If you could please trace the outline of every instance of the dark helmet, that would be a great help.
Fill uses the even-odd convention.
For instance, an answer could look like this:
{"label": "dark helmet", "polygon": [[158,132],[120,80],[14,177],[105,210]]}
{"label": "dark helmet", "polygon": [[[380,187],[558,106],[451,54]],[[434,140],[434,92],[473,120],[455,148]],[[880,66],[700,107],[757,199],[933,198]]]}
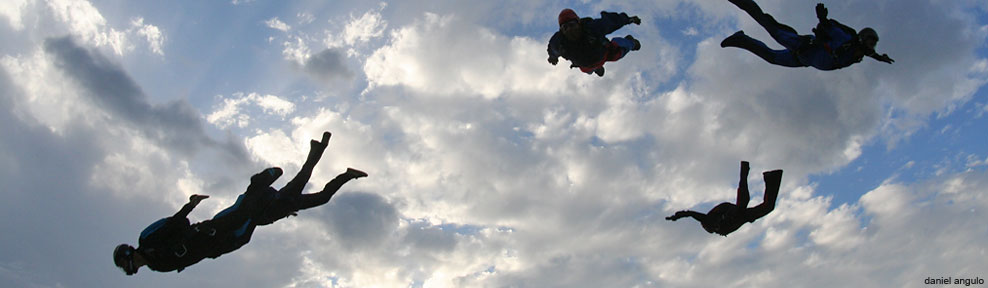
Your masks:
{"label": "dark helmet", "polygon": [[869,27],[867,27],[862,29],[857,33],[861,42],[867,45],[874,50],[874,45],[879,41],[879,37],[876,31]]}
{"label": "dark helmet", "polygon": [[120,244],[114,249],[113,255],[114,261],[116,266],[120,268],[128,275],[132,275],[137,273],[138,269],[134,262],[134,255],[136,252],[135,248],[127,244]]}
{"label": "dark helmet", "polygon": [[565,23],[570,21],[579,20],[579,18],[575,12],[571,9],[568,8],[561,11],[558,17],[558,24],[561,26]]}

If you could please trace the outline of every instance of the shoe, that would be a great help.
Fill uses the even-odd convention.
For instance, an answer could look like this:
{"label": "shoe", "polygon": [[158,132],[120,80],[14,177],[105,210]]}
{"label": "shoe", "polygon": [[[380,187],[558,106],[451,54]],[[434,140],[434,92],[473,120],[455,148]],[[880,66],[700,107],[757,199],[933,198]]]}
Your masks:
{"label": "shoe", "polygon": [[747,36],[743,31],[739,31],[724,39],[720,44],[721,48],[732,47],[742,47],[744,42],[742,39]]}
{"label": "shoe", "polygon": [[604,67],[600,67],[594,70],[593,69],[593,74],[594,73],[600,77],[602,77],[604,75],[605,71]]}
{"label": "shoe", "polygon": [[347,170],[344,174],[348,175],[354,179],[360,178],[369,176],[368,175],[368,174],[362,171],[355,169],[351,168],[347,168]]}
{"label": "shoe", "polygon": [[624,38],[633,42],[634,44],[631,50],[633,51],[637,51],[640,50],[641,46],[641,45],[640,41],[636,39],[633,36],[629,35],[628,35],[624,37]]}
{"label": "shoe", "polygon": [[320,148],[325,149],[328,145],[329,141],[331,137],[331,133],[327,131],[323,133],[321,141],[312,140],[311,139],[310,144],[312,148]]}
{"label": "shoe", "polygon": [[767,190],[771,187],[778,189],[781,183],[782,173],[783,175],[783,170],[775,170],[771,171],[763,172],[763,177]]}

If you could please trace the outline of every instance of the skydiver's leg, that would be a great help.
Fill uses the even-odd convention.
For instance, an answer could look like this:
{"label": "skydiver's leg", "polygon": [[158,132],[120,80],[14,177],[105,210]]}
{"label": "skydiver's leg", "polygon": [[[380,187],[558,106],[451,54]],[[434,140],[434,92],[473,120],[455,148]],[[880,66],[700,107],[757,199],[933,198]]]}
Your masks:
{"label": "skydiver's leg", "polygon": [[611,39],[611,43],[607,46],[608,52],[606,61],[616,61],[622,58],[629,52],[637,49],[634,49],[636,45],[635,44],[634,38],[629,39],[630,35],[626,37],[620,37]]}
{"label": "skydiver's leg", "polygon": [[763,12],[759,6],[752,0],[729,0],[734,4],[746,12],[776,40],[780,44],[790,50],[797,50],[809,39],[808,36],[800,36],[795,29],[787,25],[780,23],[769,14]]}
{"label": "skydiver's leg", "polygon": [[749,170],[749,162],[745,161],[741,161],[740,178],[738,187],[737,192],[737,200],[736,204],[739,209],[746,209],[750,198],[747,182],[747,178]]}
{"label": "skydiver's leg", "polygon": [[314,167],[318,162],[322,155],[328,145],[331,136],[331,132],[324,132],[322,136],[322,141],[311,140],[310,145],[310,150],[308,156],[297,175],[280,190],[283,193],[290,195],[300,195],[311,177]]}
{"label": "skydiver's leg", "polygon": [[766,61],[773,64],[788,67],[805,67],[806,65],[802,64],[790,50],[774,50],[770,48],[762,42],[747,35],[742,31],[739,31],[722,41],[721,47],[737,47],[751,52]]}
{"label": "skydiver's leg", "polygon": [[761,204],[746,210],[745,214],[748,219],[748,222],[752,222],[768,214],[774,209],[781,183],[783,170],[774,170],[772,171],[764,172],[763,176],[765,183],[765,191],[763,201]]}
{"label": "skydiver's leg", "polygon": [[325,185],[324,189],[318,193],[306,194],[301,195],[296,203],[296,210],[302,210],[322,205],[328,202],[335,193],[346,183],[351,180],[367,176],[367,174],[359,170],[348,168],[347,171],[339,175]]}

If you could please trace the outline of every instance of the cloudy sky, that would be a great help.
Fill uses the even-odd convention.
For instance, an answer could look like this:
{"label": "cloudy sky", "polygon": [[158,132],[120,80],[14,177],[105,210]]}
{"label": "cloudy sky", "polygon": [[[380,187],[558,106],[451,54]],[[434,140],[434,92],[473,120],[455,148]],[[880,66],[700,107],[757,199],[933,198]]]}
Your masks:
{"label": "cloudy sky", "polygon": [[[0,2],[0,224],[0,287],[714,287],[923,287],[926,277],[988,278],[988,100],[988,1],[856,0],[827,2],[831,17],[853,27],[874,27],[882,37],[877,49],[897,60],[891,65],[870,60],[833,72],[775,67],[740,49],[720,49],[719,40],[740,29],[777,47],[756,23],[727,1],[695,0],[609,1],[232,1],[10,0]],[[327,130],[335,134],[308,187],[312,193],[348,166],[365,170],[372,176],[348,183],[328,204],[258,229],[249,245],[216,259],[207,259],[180,273],[141,272],[128,278],[112,264],[111,250],[119,243],[136,244],[139,231],[157,219],[173,214],[194,193],[211,195],[189,217],[200,222],[232,203],[254,173],[268,166],[282,166],[290,176],[297,171],[312,139]],[[644,47],[608,67],[603,79],[546,63],[546,42],[557,29],[557,13],[566,6],[587,17],[606,9],[641,16],[643,24],[620,29],[613,36],[635,35]],[[740,160],[751,161],[752,206],[762,202],[762,170],[785,169],[776,211],[726,237],[708,234],[693,220],[666,221],[662,218],[685,208],[704,211],[722,201],[733,201]],[[762,0],[763,10],[806,34],[814,26],[813,1]]]}

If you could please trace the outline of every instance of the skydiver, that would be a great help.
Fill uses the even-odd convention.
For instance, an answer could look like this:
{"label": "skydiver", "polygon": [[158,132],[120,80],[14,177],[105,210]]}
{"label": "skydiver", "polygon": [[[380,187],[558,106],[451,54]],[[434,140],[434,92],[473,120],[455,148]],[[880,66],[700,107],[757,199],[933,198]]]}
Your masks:
{"label": "skydiver", "polygon": [[866,27],[857,32],[852,28],[827,18],[828,10],[822,3],[817,4],[815,8],[819,22],[813,30],[814,35],[799,35],[796,30],[789,26],[777,22],[771,15],[764,13],[758,5],[752,0],[728,0],[748,13],[757,23],[764,27],[774,40],[784,46],[785,50],[773,50],[760,41],[746,35],[743,31],[739,31],[728,37],[721,42],[721,47],[737,47],[750,51],[770,63],[787,67],[804,67],[811,66],[821,70],[834,70],[846,67],[859,62],[866,56],[890,64],[895,61],[886,54],[877,54],[874,49],[879,39],[877,32],[873,29]]}
{"label": "skydiver", "polygon": [[248,243],[256,226],[266,225],[291,215],[295,215],[297,211],[314,207],[327,203],[340,187],[350,180],[368,176],[364,172],[350,168],[327,183],[321,192],[310,194],[302,194],[303,189],[309,180],[314,167],[328,145],[331,134],[325,131],[321,141],[312,140],[308,157],[297,175],[279,191],[269,186],[284,173],[277,167],[268,168],[252,176],[247,191],[239,196],[236,203],[220,212],[211,219],[190,225],[188,215],[200,202],[209,197],[205,195],[191,195],[189,201],[175,215],[161,219],[148,226],[139,236],[139,247],[135,248],[127,244],[121,244],[116,247],[113,254],[115,265],[120,268],[128,275],[134,275],[142,265],[159,272],[180,271],[206,258],[215,258],[238,249]]}
{"label": "skydiver", "polygon": [[665,218],[666,220],[675,221],[684,217],[691,217],[700,222],[703,228],[708,232],[726,236],[739,228],[747,222],[753,222],[771,212],[774,208],[780,186],[783,170],[764,171],[763,176],[765,184],[764,202],[754,207],[748,208],[749,194],[747,184],[747,178],[750,167],[748,162],[742,160],[736,203],[734,204],[727,202],[720,203],[705,214],[689,210],[678,211],[673,215]]}
{"label": "skydiver", "polygon": [[637,16],[629,16],[625,13],[600,12],[602,18],[594,19],[589,17],[581,18],[571,9],[567,9],[561,11],[558,17],[559,30],[550,39],[547,50],[549,55],[548,62],[553,65],[557,65],[559,56],[571,61],[570,68],[579,67],[582,72],[589,74],[594,73],[602,77],[604,73],[603,64],[609,61],[613,62],[623,58],[629,51],[638,51],[641,47],[641,42],[630,35],[608,40],[607,35],[628,24],[641,25],[641,19]]}

